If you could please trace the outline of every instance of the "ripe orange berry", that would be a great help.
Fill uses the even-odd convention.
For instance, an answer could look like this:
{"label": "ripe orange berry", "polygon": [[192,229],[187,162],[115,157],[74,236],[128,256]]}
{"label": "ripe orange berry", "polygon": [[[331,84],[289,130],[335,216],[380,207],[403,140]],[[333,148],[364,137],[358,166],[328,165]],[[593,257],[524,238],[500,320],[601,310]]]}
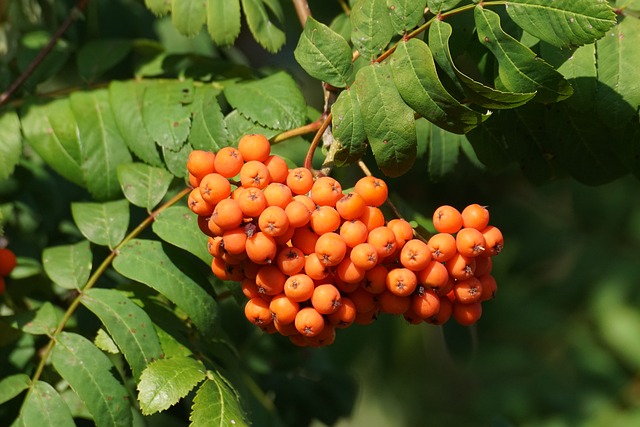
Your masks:
{"label": "ripe orange berry", "polygon": [[349,256],[354,265],[364,270],[370,270],[378,264],[379,258],[378,253],[376,249],[372,244],[364,242],[357,245],[352,249]]}
{"label": "ripe orange berry", "polygon": [[216,155],[212,152],[201,150],[193,150],[189,155],[186,166],[189,173],[195,177],[198,183],[205,175],[215,172],[214,162]]}
{"label": "ripe orange berry", "polygon": [[307,342],[310,347],[321,347],[326,346],[331,344],[335,341],[336,333],[334,325],[328,324],[325,320],[325,325],[321,332],[316,335],[312,337],[306,337]]}
{"label": "ripe orange berry", "polygon": [[337,211],[334,207],[326,206],[319,206],[311,213],[310,222],[311,228],[318,234],[320,235],[338,230],[341,224],[341,218]]}
{"label": "ripe orange berry", "polygon": [[456,238],[452,234],[446,233],[436,233],[429,239],[427,244],[431,253],[432,259],[441,262],[445,262],[452,258],[457,251],[456,244]]}
{"label": "ripe orange berry", "polygon": [[456,235],[456,247],[458,252],[464,256],[475,257],[483,254],[485,250],[486,242],[482,233],[478,230],[474,228],[462,228]]}
{"label": "ripe orange berry", "polygon": [[289,172],[288,165],[282,157],[275,155],[270,155],[264,163],[267,167],[271,178],[271,182],[277,183],[281,183],[285,184]]}
{"label": "ripe orange berry", "polygon": [[215,205],[222,200],[228,197],[231,193],[231,186],[228,180],[219,174],[215,173],[210,173],[212,174],[205,175],[200,182],[199,186],[199,190],[203,199],[208,203],[212,205]]}
{"label": "ripe orange berry", "polygon": [[274,296],[271,300],[269,306],[271,312],[274,320],[280,324],[288,324],[293,323],[297,314],[300,309],[299,303],[288,298],[283,292]]}
{"label": "ripe orange berry", "polygon": [[381,226],[370,231],[366,241],[373,245],[376,249],[380,258],[384,258],[394,253],[397,247],[396,237],[393,231],[389,228],[385,226]]}
{"label": "ripe orange berry", "polygon": [[376,308],[376,301],[374,295],[362,288],[359,288],[347,294],[348,297],[353,303],[357,312],[368,312]]}
{"label": "ripe orange berry", "polygon": [[329,232],[321,235],[316,242],[315,251],[321,263],[326,266],[334,266],[339,264],[345,257],[347,250],[347,246],[343,239],[338,233]]}
{"label": "ripe orange berry", "polygon": [[224,230],[228,230],[239,226],[243,221],[244,216],[238,202],[233,199],[222,199],[215,207],[211,216],[211,218],[215,223],[217,225]]}
{"label": "ripe orange berry", "polygon": [[399,296],[410,296],[417,287],[417,278],[414,272],[406,268],[393,268],[388,273],[386,280],[387,289],[392,293]]}
{"label": "ripe orange berry", "polygon": [[463,255],[457,252],[450,260],[445,263],[445,265],[450,276],[457,280],[463,280],[468,278],[474,275],[476,262],[474,257],[468,257]]}
{"label": "ripe orange berry", "polygon": [[223,244],[224,246],[224,250],[229,253],[235,255],[244,253],[246,245],[246,241],[247,237],[244,227],[240,226],[235,228],[225,231],[222,237]]}
{"label": "ripe orange berry", "polygon": [[391,220],[387,222],[387,227],[391,228],[395,235],[399,247],[401,247],[408,241],[414,238],[413,229],[410,223],[403,219],[397,218]]}
{"label": "ripe orange berry", "polygon": [[321,262],[320,258],[317,253],[312,253],[306,256],[305,263],[304,272],[310,277],[314,280],[321,280],[326,278],[329,276],[330,272],[327,265]]}
{"label": "ripe orange berry", "polygon": [[504,239],[502,234],[500,230],[495,226],[489,225],[482,230],[482,233],[485,239],[485,243],[486,243],[484,255],[489,256],[494,256],[501,252],[504,246]]}
{"label": "ripe orange berry", "polygon": [[479,277],[488,274],[492,271],[492,258],[488,256],[484,256],[475,258],[476,262],[476,268],[474,272],[475,277]]}
{"label": "ripe orange berry", "polygon": [[272,295],[276,295],[284,291],[284,285],[287,279],[286,275],[279,270],[276,266],[270,265],[266,265],[258,270],[255,280],[259,291],[261,294]]}
{"label": "ripe orange berry", "polygon": [[292,301],[301,302],[311,299],[315,286],[313,279],[306,274],[296,274],[287,278],[284,287],[284,292]]}
{"label": "ripe orange berry", "polygon": [[285,247],[280,249],[276,257],[276,264],[280,270],[286,275],[290,276],[301,272],[304,267],[305,261],[305,257],[302,251],[295,247]]}
{"label": "ripe orange berry", "polygon": [[348,247],[353,248],[358,245],[366,242],[369,231],[366,226],[362,221],[358,220],[344,221],[340,227],[339,233],[343,238]]}
{"label": "ripe orange berry", "polygon": [[379,208],[372,206],[367,206],[363,215],[360,217],[358,219],[365,224],[368,230],[370,231],[378,227],[384,226],[385,222],[384,214],[382,212]]}
{"label": "ripe orange berry", "polygon": [[340,305],[336,311],[326,316],[329,323],[333,325],[337,328],[345,328],[349,326],[354,322],[356,315],[356,308],[354,302],[350,298],[346,297],[342,297]]}
{"label": "ripe orange berry", "polygon": [[291,238],[291,244],[296,247],[300,249],[305,255],[308,255],[315,252],[315,245],[319,236],[318,234],[313,231],[310,227],[303,226],[295,229],[293,236]]}
{"label": "ripe orange berry", "polygon": [[271,181],[271,177],[268,169],[266,165],[256,160],[252,160],[243,164],[241,168],[239,177],[241,186],[245,188],[255,188],[264,189]]}
{"label": "ripe orange berry", "polygon": [[285,324],[280,323],[277,319],[274,319],[273,324],[274,325],[276,330],[280,335],[289,337],[293,335],[300,335],[296,328],[295,329],[295,324],[293,322]]}
{"label": "ripe orange berry", "polygon": [[303,202],[294,199],[285,207],[285,212],[289,220],[290,226],[294,228],[302,227],[307,224],[310,220],[311,216],[311,212]]}
{"label": "ripe orange berry", "polygon": [[289,219],[284,209],[278,206],[269,206],[263,210],[258,219],[258,226],[262,232],[273,237],[281,236],[285,234],[289,227]]}
{"label": "ripe orange berry", "polygon": [[339,290],[332,284],[327,283],[316,286],[312,295],[311,300],[312,305],[319,314],[330,314],[335,312],[341,304],[341,295]]}
{"label": "ripe orange berry", "polygon": [[364,290],[372,294],[380,294],[386,290],[386,278],[388,273],[388,269],[384,266],[379,264],[374,267],[365,273],[365,279],[362,286]]}
{"label": "ripe orange berry", "polygon": [[289,187],[281,183],[277,183],[273,182],[268,185],[263,190],[268,206],[278,206],[285,209],[288,204],[292,201],[292,193]]}
{"label": "ripe orange berry", "polygon": [[445,233],[449,233],[453,234],[458,232],[462,226],[463,223],[461,213],[455,208],[448,205],[443,205],[436,209],[433,215],[433,225],[438,232]]}
{"label": "ripe orange berry", "polygon": [[208,218],[207,223],[207,227],[209,231],[209,235],[216,236],[221,236],[223,235],[225,230],[224,230],[216,224],[213,220],[212,216],[211,214]]}
{"label": "ripe orange berry", "polygon": [[309,196],[297,194],[293,198],[293,200],[302,202],[307,208],[310,212],[312,212],[316,210],[317,206]]}
{"label": "ripe orange berry", "polygon": [[[347,282],[347,281],[341,279],[338,275],[337,269],[340,265],[334,269],[334,273],[332,277],[334,285],[340,290],[341,294],[345,294],[350,293],[356,290],[361,286],[364,279],[364,270],[363,272],[362,279],[358,281]],[[344,262],[350,258],[346,257],[342,262]],[[345,273],[349,275],[351,273],[347,272]]]}
{"label": "ripe orange berry", "polygon": [[367,325],[373,323],[377,318],[380,311],[377,306],[372,309],[366,312],[356,312],[356,317],[354,323],[361,325]]}
{"label": "ripe orange berry", "polygon": [[263,134],[248,134],[241,137],[238,143],[238,150],[245,161],[257,161],[262,162],[266,161],[270,154],[271,147],[268,139]]}
{"label": "ripe orange berry", "polygon": [[406,242],[402,248],[400,254],[400,261],[403,266],[413,271],[417,271],[422,270],[427,267],[428,264],[431,260],[431,253],[427,244],[418,239],[411,239]]}
{"label": "ripe orange berry", "polygon": [[230,147],[225,147],[217,151],[214,162],[215,171],[226,178],[231,178],[237,175],[240,171],[244,163],[244,160],[241,154],[236,148]]}
{"label": "ripe orange berry", "polygon": [[354,191],[363,197],[367,205],[375,207],[381,206],[386,200],[388,196],[388,188],[385,182],[381,179],[370,176],[365,176],[357,181],[354,187]]}
{"label": "ripe orange berry", "polygon": [[490,217],[489,212],[485,207],[478,204],[471,204],[464,208],[461,214],[463,222],[463,227],[472,228],[479,230],[484,229],[489,223]]}
{"label": "ripe orange berry", "polygon": [[445,265],[437,261],[433,260],[428,263],[428,265],[417,273],[418,278],[418,282],[428,288],[438,289],[446,286],[449,279],[449,274]]}
{"label": "ripe orange berry", "polygon": [[497,291],[497,283],[495,279],[492,275],[487,273],[483,275],[478,276],[478,279],[482,285],[482,293],[480,301],[486,301],[494,298]]}
{"label": "ripe orange berry", "polygon": [[453,307],[453,303],[447,298],[440,298],[439,303],[440,301],[440,306],[438,312],[434,315],[424,320],[431,324],[438,325],[442,325],[447,322],[450,318],[452,314]]}
{"label": "ripe orange berry", "polygon": [[322,331],[325,326],[324,318],[314,307],[303,307],[298,313],[295,318],[295,324],[296,328],[303,336],[310,337],[316,336]]}
{"label": "ripe orange berry", "polygon": [[269,264],[274,260],[277,254],[277,245],[274,238],[262,232],[255,232],[252,236],[247,238],[246,247],[246,252],[250,260],[258,264]]}
{"label": "ripe orange berry", "polygon": [[412,302],[411,307],[414,313],[415,313],[422,319],[427,319],[437,314],[440,309],[440,298],[433,290],[427,289],[421,289],[420,291],[415,293],[412,297]]}
{"label": "ripe orange berry", "polygon": [[286,181],[286,185],[290,188],[294,194],[307,194],[311,189],[314,183],[312,173],[308,168],[300,167],[289,170]]}
{"label": "ripe orange berry", "polygon": [[255,218],[258,217],[267,206],[267,201],[262,191],[257,188],[246,188],[236,198],[237,201],[245,217]]}
{"label": "ripe orange berry", "polygon": [[363,215],[366,208],[365,200],[357,193],[350,193],[340,198],[336,203],[336,209],[339,214],[343,219],[348,220],[354,220],[358,218]]}
{"label": "ripe orange berry", "polygon": [[245,305],[244,309],[246,318],[252,323],[258,326],[266,325],[272,322],[273,320],[271,312],[269,308],[269,302],[268,302],[262,298],[258,297],[256,298],[250,298]]}
{"label": "ripe orange berry", "polygon": [[365,274],[365,270],[359,266],[355,265],[349,257],[345,257],[336,267],[335,272],[340,280],[344,282],[344,285],[349,284],[359,284],[364,278]]}
{"label": "ripe orange berry", "polygon": [[464,304],[468,304],[473,302],[480,301],[482,294],[482,284],[479,279],[473,276],[466,279],[456,281],[452,291],[455,297],[456,301]]}
{"label": "ripe orange berry", "polygon": [[222,236],[215,236],[213,237],[208,237],[207,246],[208,251],[212,256],[217,257],[221,257],[224,251]]}
{"label": "ripe orange berry", "polygon": [[379,308],[381,312],[391,314],[395,314],[400,315],[404,313],[410,308],[412,300],[410,296],[400,296],[393,293],[388,290],[386,290],[380,294],[376,296],[377,303]]}
{"label": "ripe orange berry", "polygon": [[476,302],[468,304],[464,304],[457,302],[453,303],[452,315],[455,320],[460,324],[464,326],[469,326],[475,323],[481,317],[482,311],[482,306],[480,302]]}
{"label": "ripe orange berry", "polygon": [[337,201],[343,197],[341,184],[335,179],[331,177],[325,176],[316,179],[312,186],[310,194],[311,199],[318,205],[335,207]]}
{"label": "ripe orange berry", "polygon": [[13,270],[17,264],[17,259],[14,253],[10,249],[4,248],[0,248],[0,276],[7,277]]}

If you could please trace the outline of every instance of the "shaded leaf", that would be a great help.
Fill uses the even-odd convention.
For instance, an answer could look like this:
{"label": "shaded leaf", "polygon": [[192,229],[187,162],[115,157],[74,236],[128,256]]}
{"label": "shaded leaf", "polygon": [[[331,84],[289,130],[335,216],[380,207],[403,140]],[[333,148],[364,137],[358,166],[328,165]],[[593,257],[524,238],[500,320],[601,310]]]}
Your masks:
{"label": "shaded leaf", "polygon": [[66,179],[80,186],[85,186],[81,165],[82,157],[80,143],[78,136],[78,125],[69,104],[69,100],[65,98],[40,105],[27,103],[23,110],[21,118],[22,130],[25,137],[29,144],[50,167]]}
{"label": "shaded leaf", "polygon": [[400,43],[391,57],[390,63],[395,84],[400,94],[406,103],[418,113],[441,128],[456,133],[465,133],[482,123],[489,115],[474,111],[458,102],[444,87],[439,79],[431,52],[426,43],[416,39],[411,39],[406,42]]}
{"label": "shaded leaf", "polygon": [[214,299],[194,281],[177,267],[166,254],[160,241],[133,239],[123,246],[113,263],[115,269],[124,276],[143,283],[161,293],[183,310],[193,321],[200,331],[205,335],[211,332],[216,321],[217,315],[217,305]]}
{"label": "shaded leaf", "polygon": [[536,92],[535,100],[545,103],[550,102],[555,102],[568,98],[573,92],[571,86],[557,71],[528,48],[503,31],[500,25],[500,16],[496,13],[486,9],[479,5],[475,7],[474,12],[478,38],[496,57],[499,65],[499,80],[495,83],[500,85],[507,91],[523,93]]}
{"label": "shaded leaf", "polygon": [[332,119],[332,133],[339,146],[334,156],[334,160],[337,166],[342,166],[350,164],[356,161],[362,157],[366,151],[367,145],[366,140],[367,136],[365,132],[364,125],[357,98],[355,92],[351,90],[344,90],[339,95],[335,102],[331,105]]}
{"label": "shaded leaf", "polygon": [[640,316],[635,308],[627,304],[619,303],[612,309],[601,309],[597,311],[597,325],[600,338],[632,369],[638,369],[640,366],[640,344],[636,338],[640,332]]}
{"label": "shaded leaf", "polygon": [[305,99],[296,83],[290,75],[284,72],[278,72],[263,79],[249,82],[230,85],[226,87],[224,93],[231,106],[254,122],[273,129],[286,130],[298,127],[304,124],[306,117],[306,110]]}
{"label": "shaded leaf", "polygon": [[242,6],[248,26],[256,41],[268,51],[274,53],[280,50],[285,42],[285,33],[280,29],[274,25],[270,18],[264,5],[261,0],[241,0]]}
{"label": "shaded leaf", "polygon": [[427,5],[431,11],[435,14],[453,9],[456,6],[462,1],[460,0],[427,0]]}
{"label": "shaded leaf", "polygon": [[207,23],[208,31],[214,42],[219,45],[224,46],[231,45],[235,41],[239,34],[241,29],[241,23],[240,0],[207,0]]}
{"label": "shaded leaf", "polygon": [[536,37],[558,47],[565,47],[576,46],[591,43],[604,35],[606,31],[615,24],[615,14],[607,2],[587,0],[555,0],[551,2],[544,0],[509,0],[506,9],[510,17],[522,28]]}
{"label": "shaded leaf", "polygon": [[441,128],[432,125],[429,140],[427,154],[427,160],[429,176],[432,181],[438,181],[447,175],[453,172],[458,162],[461,142],[464,138],[463,136],[451,133]]}
{"label": "shaded leaf", "polygon": [[223,147],[228,146],[228,132],[224,121],[224,117],[217,99],[219,90],[210,86],[200,86],[195,88],[195,96],[194,101],[191,106],[192,122],[191,131],[189,137],[189,143],[195,149],[217,152]]}
{"label": "shaded leaf", "polygon": [[358,102],[361,110],[366,134],[379,168],[386,174],[393,177],[401,175],[409,170],[415,161],[417,150],[417,145],[414,114],[412,109],[404,103],[393,82],[390,69],[387,63],[381,64],[375,63],[359,70],[354,85]]}
{"label": "shaded leaf", "polygon": [[105,289],[93,288],[84,293],[81,297],[81,303],[98,317],[120,350],[124,355],[132,371],[134,377],[136,381],[148,364],[162,356],[162,350],[156,333],[151,320],[144,310],[118,291],[111,289]]}
{"label": "shaded leaf", "polygon": [[12,111],[0,112],[0,141],[3,141],[0,145],[0,181],[9,177],[13,172],[20,159],[22,152],[22,141],[20,131],[20,122],[16,113]]}
{"label": "shaded leaf", "polygon": [[0,380],[0,405],[12,399],[17,396],[23,391],[30,387],[31,381],[29,376],[20,372],[19,374],[10,375]]}
{"label": "shaded leaf", "polygon": [[72,215],[76,224],[84,236],[90,241],[99,245],[107,246],[112,249],[114,248],[121,242],[125,235],[129,224],[129,205],[128,200],[121,200],[103,203],[83,202],[76,202],[71,204]]}
{"label": "shaded leaf", "polygon": [[207,251],[207,240],[203,239],[203,235],[197,223],[197,216],[187,206],[173,206],[158,214],[152,226],[154,232],[163,240],[191,253],[199,258],[207,264],[210,264],[212,260],[211,254]]}
{"label": "shaded leaf", "polygon": [[201,362],[188,357],[175,357],[173,358],[157,360],[149,365],[142,374],[137,387],[139,392],[138,398],[142,415],[150,415],[165,410],[174,405],[206,377],[205,367]]}
{"label": "shaded leaf", "polygon": [[153,12],[157,16],[161,16],[165,15],[170,12],[171,8],[171,2],[168,0],[145,0],[145,4],[147,8]]}
{"label": "shaded leaf", "polygon": [[92,265],[92,253],[90,249],[89,241],[84,240],[74,244],[51,247],[44,249],[42,256],[44,270],[51,280],[60,286],[66,289],[81,289],[86,283],[90,276]]}
{"label": "shaded leaf", "polygon": [[115,119],[109,104],[109,95],[107,90],[98,90],[89,92],[74,92],[70,97],[71,108],[77,119],[79,133],[82,159],[81,169],[88,189],[97,200],[113,199],[121,194],[120,186],[117,180],[117,164],[131,162],[131,156],[115,122]]}
{"label": "shaded leaf", "polygon": [[[54,76],[60,71],[67,61],[73,49],[69,42],[62,38],[58,38],[50,52],[49,52],[22,85],[30,90],[36,87],[36,85]],[[52,39],[52,34],[46,31],[40,30],[25,32],[19,40],[16,55],[16,60],[19,71],[24,72],[25,70]]]}
{"label": "shaded leaf", "polygon": [[194,399],[190,419],[191,422],[190,427],[221,427],[234,425],[238,427],[250,425],[242,408],[239,397],[225,379],[219,376],[217,373],[209,372],[207,379],[199,388]]}
{"label": "shaded leaf", "polygon": [[172,10],[172,22],[176,29],[182,34],[189,37],[197,35],[200,31],[207,18],[206,8],[208,4],[202,0],[171,0]]}
{"label": "shaded leaf", "polygon": [[423,18],[424,11],[427,4],[427,0],[386,0],[387,7],[390,12],[390,17],[391,23],[396,33],[401,34],[409,31],[418,25]]}
{"label": "shaded leaf", "polygon": [[329,26],[333,31],[337,33],[347,41],[351,40],[350,39],[351,31],[351,24],[349,15],[345,13],[341,13],[334,18],[331,22]]}
{"label": "shaded leaf", "polygon": [[159,146],[173,150],[178,150],[185,142],[189,134],[191,124],[189,104],[193,102],[194,93],[193,82],[189,80],[167,80],[158,81],[151,85],[146,86],[143,95],[142,116],[146,129]]}
{"label": "shaded leaf", "polygon": [[350,18],[352,28],[351,39],[354,46],[359,52],[361,56],[367,60],[373,60],[381,54],[390,41],[394,34],[388,7],[385,0],[357,0],[353,6],[351,11]]}
{"label": "shaded leaf", "polygon": [[162,160],[158,151],[154,140],[146,129],[142,115],[143,101],[145,88],[156,83],[148,80],[132,80],[122,82],[114,81],[109,85],[110,104],[115,118],[116,124],[125,142],[131,151],[140,159],[149,164],[156,166],[163,166]]}
{"label": "shaded leaf", "polygon": [[72,417],[70,410],[64,401],[53,387],[47,383],[42,381],[37,381],[25,400],[21,409],[19,417],[12,425],[12,427],[75,427],[76,425]]}
{"label": "shaded leaf", "polygon": [[50,335],[55,331],[59,321],[63,317],[59,309],[49,302],[45,302],[38,308],[33,310],[25,311],[4,318],[5,321],[13,327],[27,333],[37,335]]}
{"label": "shaded leaf", "polygon": [[188,175],[188,172],[186,166],[189,154],[194,149],[187,143],[175,150],[164,147],[162,148],[162,152],[167,169],[176,177],[184,177]]}
{"label": "shaded leaf", "polygon": [[111,39],[106,38],[90,40],[83,44],[77,54],[76,60],[80,77],[88,81],[93,81],[102,74],[116,65],[126,57],[132,49],[132,45],[131,41],[124,39]]}
{"label": "shaded leaf", "polygon": [[146,165],[141,163],[125,163],[118,166],[118,176],[122,190],[125,196],[133,205],[145,208],[150,211],[163,199],[173,179],[173,175],[164,169]]}
{"label": "shaded leaf", "polygon": [[309,17],[306,22],[303,32],[294,51],[294,55],[297,61],[308,74],[317,79],[339,88],[348,87],[353,74],[353,69],[351,48],[345,39],[325,25]]}
{"label": "shaded leaf", "polygon": [[58,335],[56,343],[51,354],[51,362],[58,372],[69,384],[82,400],[93,417],[97,426],[120,426],[130,424],[132,417],[128,392],[125,388],[112,374],[114,367],[106,355],[85,338],[74,333],[63,332]]}

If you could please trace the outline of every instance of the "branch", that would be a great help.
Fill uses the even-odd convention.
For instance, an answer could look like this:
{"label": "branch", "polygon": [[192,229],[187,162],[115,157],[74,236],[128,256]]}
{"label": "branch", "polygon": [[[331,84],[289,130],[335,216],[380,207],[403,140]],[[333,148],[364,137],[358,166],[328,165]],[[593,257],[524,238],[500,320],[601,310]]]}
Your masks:
{"label": "branch", "polygon": [[87,6],[90,0],[78,0],[76,6],[72,8],[69,14],[65,20],[56,31],[45,47],[41,49],[39,53],[16,80],[11,85],[11,86],[0,95],[0,106],[4,105],[11,97],[24,83],[33,73],[39,65],[40,65],[53,49],[58,41],[71,25],[82,16],[82,12]]}
{"label": "branch", "polygon": [[303,28],[306,25],[307,18],[311,16],[310,9],[307,0],[292,0],[300,22]]}

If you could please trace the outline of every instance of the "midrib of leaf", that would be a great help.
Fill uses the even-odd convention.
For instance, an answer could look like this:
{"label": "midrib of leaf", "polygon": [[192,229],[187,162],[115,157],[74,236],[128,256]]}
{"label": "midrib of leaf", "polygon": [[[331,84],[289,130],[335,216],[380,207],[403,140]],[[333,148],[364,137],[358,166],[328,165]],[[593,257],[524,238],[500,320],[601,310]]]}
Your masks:
{"label": "midrib of leaf", "polygon": [[[99,108],[97,100],[93,92],[92,91],[91,97],[92,95],[93,105],[97,114],[100,126],[99,127],[101,134],[101,143],[103,146],[104,151],[107,170],[111,170],[111,160],[109,154],[107,140],[107,135],[105,123],[103,117],[102,110]],[[107,194],[112,194],[112,180],[107,178],[106,183],[108,189]]]}
{"label": "midrib of leaf", "polygon": [[220,417],[219,415],[220,426],[224,426],[223,425],[222,423],[224,419],[225,407],[225,400],[223,396],[223,391],[218,381],[213,380],[216,386],[218,391],[218,395],[220,396]]}
{"label": "midrib of leaf", "polygon": [[[335,74],[341,76],[343,75],[338,68],[335,67],[331,61],[322,51],[323,50],[318,49],[316,45],[312,42],[311,38],[310,38],[305,35],[305,36],[309,41],[310,44],[318,54],[319,52],[324,60],[324,61]],[[347,83],[344,79],[343,81],[346,85]]]}
{"label": "midrib of leaf", "polygon": [[165,385],[172,383],[174,379],[175,379],[181,376],[182,372],[186,371],[185,370],[181,370],[179,371],[175,371],[173,376],[171,376],[161,375],[161,376],[165,381],[159,385],[160,386],[156,388],[156,393],[151,394],[152,398],[147,401],[151,402],[155,401],[156,397],[160,395],[162,390],[167,386]]}
{"label": "midrib of leaf", "polygon": [[[41,393],[36,392],[35,394],[39,408],[46,408],[47,406]],[[57,427],[53,425],[51,421],[53,421],[48,417],[43,417],[46,421],[46,425],[52,427]],[[35,384],[34,382],[34,386],[35,388]]]}
{"label": "midrib of leaf", "polygon": [[[408,61],[410,65],[410,68],[413,73],[418,81],[420,81],[420,79],[417,73],[418,73],[417,69],[414,65],[414,63],[413,58],[409,55],[407,54]],[[431,100],[431,104],[433,104],[437,109],[439,111],[445,115],[447,115],[445,110],[442,109],[439,104]],[[428,92],[423,88],[421,89],[431,98],[428,94]],[[451,99],[461,106],[463,106],[457,102],[458,101],[453,98]]]}
{"label": "midrib of leaf", "polygon": [[[396,148],[396,144],[390,141],[386,143],[390,144],[393,150],[394,156],[396,160],[400,160],[401,156],[400,157]],[[378,87],[382,88],[385,86],[382,86],[379,77],[379,72],[373,72],[376,83]],[[390,111],[389,110],[388,104],[385,96],[380,97],[382,103],[384,107],[384,112]],[[389,117],[389,115],[385,114],[385,123]],[[379,130],[385,124],[381,123],[381,126],[377,126]],[[375,114],[377,117],[381,110],[380,110]]]}

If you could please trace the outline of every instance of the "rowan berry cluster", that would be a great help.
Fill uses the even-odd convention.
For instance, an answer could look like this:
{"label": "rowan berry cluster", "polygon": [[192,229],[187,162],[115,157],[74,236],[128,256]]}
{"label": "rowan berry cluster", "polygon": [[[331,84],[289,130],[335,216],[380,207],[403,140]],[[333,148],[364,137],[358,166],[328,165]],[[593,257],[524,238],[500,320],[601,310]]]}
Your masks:
{"label": "rowan berry cluster", "polygon": [[211,269],[219,279],[239,282],[246,298],[245,313],[248,320],[267,332],[284,334],[296,345],[322,346],[334,342],[337,329],[351,325],[372,323],[380,313],[401,314],[411,323],[443,324],[451,317],[463,325],[473,324],[481,316],[481,302],[493,298],[497,284],[491,275],[491,257],[501,251],[503,240],[500,231],[489,224],[489,212],[483,207],[471,204],[461,212],[450,206],[438,207],[433,218],[437,233],[428,240],[416,237],[412,227],[405,219],[386,220],[380,206],[387,200],[388,188],[383,180],[370,176],[361,178],[351,191],[345,193],[337,180],[327,176],[315,178],[309,169],[299,167],[290,169],[282,158],[271,154],[269,141],[263,135],[251,134],[241,138],[237,148],[226,147],[216,152],[192,151],[187,164],[192,189],[188,201],[189,208],[197,214],[200,228],[208,237],[208,250],[213,255]]}
{"label": "rowan berry cluster", "polygon": [[15,267],[17,263],[16,257],[14,253],[9,249],[5,248],[0,248],[0,295],[4,293],[6,286],[5,278],[12,272]]}

